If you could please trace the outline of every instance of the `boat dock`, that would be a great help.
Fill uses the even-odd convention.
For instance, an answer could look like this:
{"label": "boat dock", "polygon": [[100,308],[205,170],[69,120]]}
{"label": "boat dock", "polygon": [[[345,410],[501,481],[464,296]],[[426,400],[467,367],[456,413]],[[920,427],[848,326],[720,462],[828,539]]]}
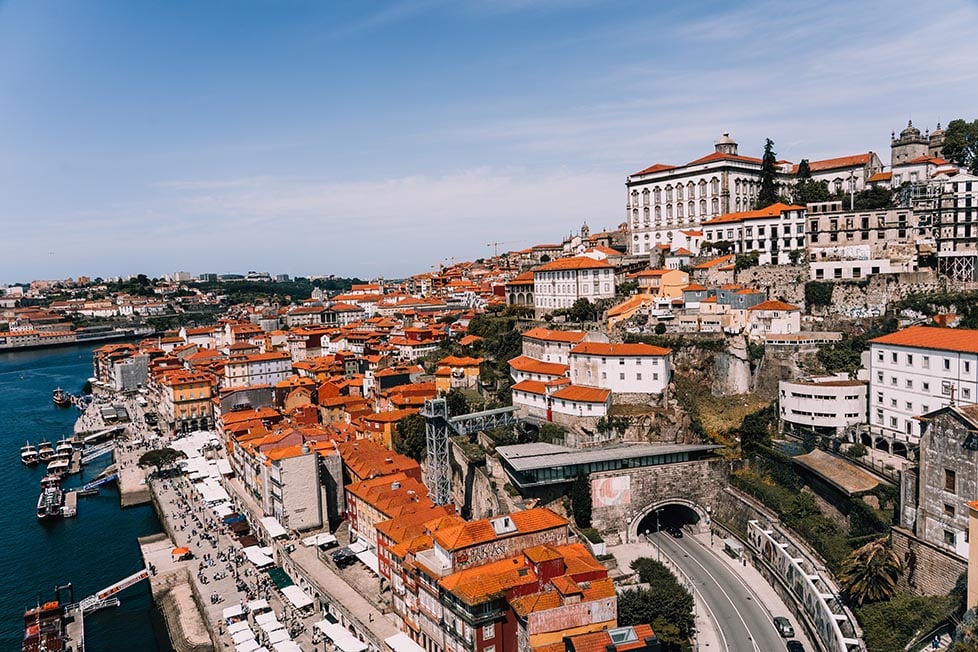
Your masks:
{"label": "boat dock", "polygon": [[85,652],[84,625],[84,614],[78,603],[67,607],[65,611],[65,617],[67,641],[66,649],[72,652]]}
{"label": "boat dock", "polygon": [[69,474],[75,474],[81,472],[82,462],[82,454],[80,450],[74,450],[71,457],[70,465],[68,471]]}
{"label": "boat dock", "polygon": [[78,491],[70,491],[65,493],[65,501],[62,510],[62,516],[65,518],[69,518],[77,515]]}
{"label": "boat dock", "polygon": [[145,565],[156,570],[149,578],[153,599],[163,615],[175,652],[211,652],[217,648],[210,631],[202,616],[202,598],[196,593],[191,577],[192,570],[198,562],[191,560],[178,561],[171,553],[175,544],[165,533],[137,538]]}

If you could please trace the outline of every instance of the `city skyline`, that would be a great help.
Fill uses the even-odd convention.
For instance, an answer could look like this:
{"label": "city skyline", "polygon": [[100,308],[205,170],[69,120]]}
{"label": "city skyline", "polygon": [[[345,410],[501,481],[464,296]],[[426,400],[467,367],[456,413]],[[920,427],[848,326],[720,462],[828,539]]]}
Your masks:
{"label": "city skyline", "polygon": [[910,3],[797,7],[786,17],[775,3],[712,3],[680,8],[574,0],[366,3],[340,8],[300,2],[143,7],[116,1],[53,7],[15,0],[0,4],[0,82],[9,94],[0,105],[0,197],[5,229],[0,281],[10,283],[39,278],[264,270],[291,274],[400,277],[429,270],[440,261],[490,256],[486,243],[504,241],[508,250],[555,239],[586,222],[596,231],[624,221],[624,177],[654,162],[681,164],[709,152],[722,132],[731,132],[743,154],[759,156],[765,137],[773,138],[780,159],[823,158],[873,150],[889,163],[889,134],[911,119],[922,130],[969,114],[978,103],[978,44],[961,25],[978,24],[978,8],[967,2],[945,2],[939,11]]}

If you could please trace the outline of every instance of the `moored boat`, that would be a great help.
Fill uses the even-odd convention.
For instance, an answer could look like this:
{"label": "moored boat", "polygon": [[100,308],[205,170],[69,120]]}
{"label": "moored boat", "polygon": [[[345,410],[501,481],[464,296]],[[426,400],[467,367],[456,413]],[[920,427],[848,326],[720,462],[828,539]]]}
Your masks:
{"label": "moored boat", "polygon": [[62,510],[64,499],[64,494],[61,488],[61,479],[59,475],[49,474],[44,477],[41,482],[41,486],[42,490],[37,503],[37,518],[43,520],[63,517]]}
{"label": "moored boat", "polygon": [[48,474],[64,475],[68,472],[70,465],[70,457],[62,455],[57,455],[47,464],[47,470]]}
{"label": "moored boat", "polygon": [[66,637],[64,612],[59,601],[53,600],[24,611],[24,633],[22,647],[22,652],[60,652],[65,650],[65,641]]}
{"label": "moored boat", "polygon": [[53,391],[52,397],[54,404],[60,407],[68,407],[71,403],[71,395],[59,387]]}
{"label": "moored boat", "polygon": [[71,454],[75,451],[72,442],[67,438],[63,438],[58,441],[55,450],[57,456],[64,455],[70,458]]}
{"label": "moored boat", "polygon": [[28,442],[23,446],[21,448],[21,459],[23,464],[30,466],[36,464],[39,460],[37,448]]}
{"label": "moored boat", "polygon": [[42,440],[38,446],[38,456],[40,461],[46,462],[51,460],[55,454],[55,450],[51,443],[46,440]]}

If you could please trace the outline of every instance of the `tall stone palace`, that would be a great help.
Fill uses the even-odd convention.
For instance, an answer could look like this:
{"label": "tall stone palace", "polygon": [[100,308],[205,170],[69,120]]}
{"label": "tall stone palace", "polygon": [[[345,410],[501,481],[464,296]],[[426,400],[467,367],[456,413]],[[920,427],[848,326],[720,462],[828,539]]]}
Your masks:
{"label": "tall stone palace", "polygon": [[[760,188],[762,159],[739,154],[737,143],[726,133],[716,142],[714,151],[683,165],[657,163],[626,177],[626,217],[629,254],[640,255],[700,235],[700,225],[719,216],[751,211]],[[858,192],[872,185],[881,184],[897,187],[906,182],[921,183],[929,180],[935,170],[947,162],[940,158],[945,135],[939,124],[933,132],[920,130],[910,123],[898,136],[892,133],[890,171],[884,173],[884,166],[877,154],[871,151],[808,163],[814,180],[826,181],[830,190],[836,193]],[[782,160],[777,162],[777,183],[781,194],[789,197],[799,166]]]}

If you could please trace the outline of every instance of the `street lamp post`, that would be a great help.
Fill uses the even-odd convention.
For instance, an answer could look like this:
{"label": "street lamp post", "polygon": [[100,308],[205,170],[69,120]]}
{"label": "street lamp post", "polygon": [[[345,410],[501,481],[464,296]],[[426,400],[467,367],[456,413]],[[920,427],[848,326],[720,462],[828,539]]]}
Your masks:
{"label": "street lamp post", "polygon": [[659,525],[659,509],[655,509],[656,527],[656,538],[657,558],[657,562],[661,562],[660,526]]}

